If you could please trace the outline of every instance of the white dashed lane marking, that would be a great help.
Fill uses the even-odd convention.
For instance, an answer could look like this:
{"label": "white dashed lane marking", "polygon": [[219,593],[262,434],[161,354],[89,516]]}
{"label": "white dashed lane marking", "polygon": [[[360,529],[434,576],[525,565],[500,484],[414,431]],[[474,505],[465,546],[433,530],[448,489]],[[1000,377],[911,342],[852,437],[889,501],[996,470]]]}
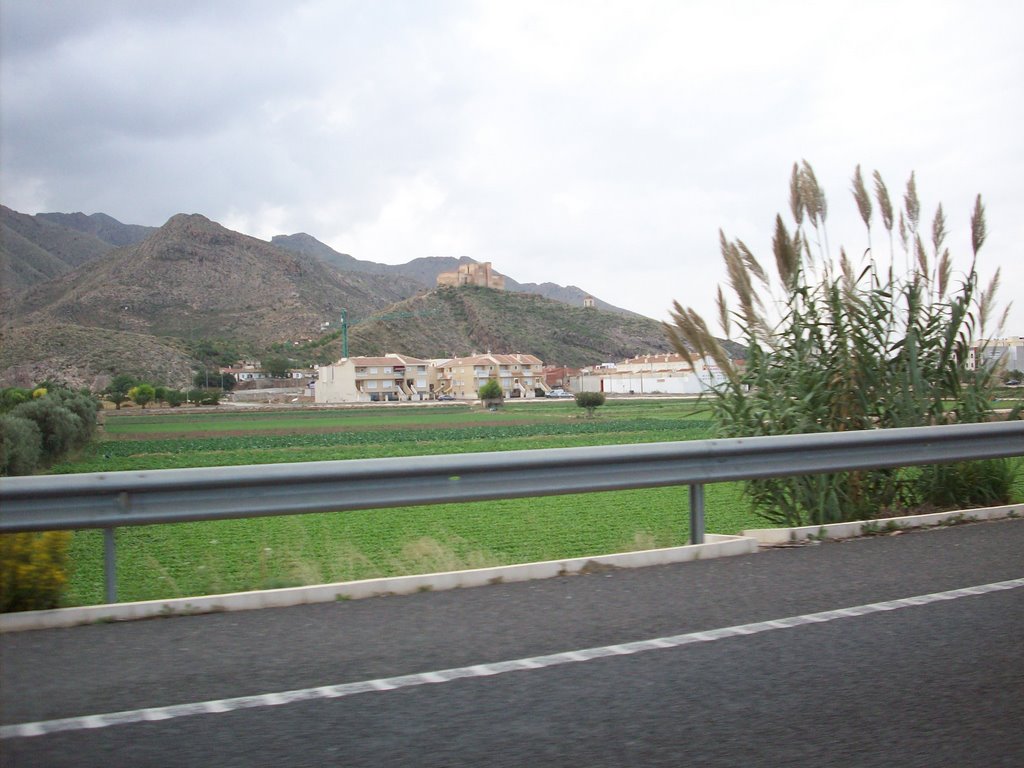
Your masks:
{"label": "white dashed lane marking", "polygon": [[372,692],[382,692],[429,684],[444,684],[455,680],[488,676],[584,662],[604,657],[627,655],[779,630],[834,621],[1024,587],[1024,578],[1005,581],[810,614],[614,645],[567,651],[562,653],[365,681],[232,698],[0,726],[0,738],[43,736],[53,733],[82,730],[208,714],[214,714],[250,708],[280,706],[298,702],[337,698]]}

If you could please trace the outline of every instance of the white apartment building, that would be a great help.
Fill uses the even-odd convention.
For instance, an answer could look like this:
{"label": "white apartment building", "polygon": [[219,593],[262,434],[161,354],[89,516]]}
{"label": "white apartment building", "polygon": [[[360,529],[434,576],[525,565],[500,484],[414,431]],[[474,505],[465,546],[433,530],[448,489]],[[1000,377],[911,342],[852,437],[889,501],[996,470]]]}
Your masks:
{"label": "white apartment building", "polygon": [[382,357],[363,357],[343,358],[334,364],[320,367],[318,380],[315,387],[315,402],[321,403],[411,401],[420,401],[434,398],[437,379],[436,370],[430,361],[394,353],[389,353]]}
{"label": "white apartment building", "polygon": [[592,391],[610,394],[697,394],[725,381],[725,375],[713,361],[705,358],[699,359],[693,367],[679,354],[660,354],[637,357],[615,363],[582,370],[579,376],[573,378],[573,391]]}
{"label": "white apartment building", "polygon": [[986,339],[980,340],[970,348],[967,364],[968,370],[974,370],[979,363],[985,366],[1000,364],[1007,370],[1019,370],[1024,371],[1024,337],[1017,336],[999,339]]}

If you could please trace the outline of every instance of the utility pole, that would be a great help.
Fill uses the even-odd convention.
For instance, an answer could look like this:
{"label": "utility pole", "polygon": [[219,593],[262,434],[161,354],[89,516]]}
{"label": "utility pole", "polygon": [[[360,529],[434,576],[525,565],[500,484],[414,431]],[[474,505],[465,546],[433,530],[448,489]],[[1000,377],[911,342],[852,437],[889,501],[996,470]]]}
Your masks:
{"label": "utility pole", "polygon": [[341,309],[341,320],[342,346],[342,357],[347,359],[349,355],[348,346],[348,334],[347,313],[347,309]]}

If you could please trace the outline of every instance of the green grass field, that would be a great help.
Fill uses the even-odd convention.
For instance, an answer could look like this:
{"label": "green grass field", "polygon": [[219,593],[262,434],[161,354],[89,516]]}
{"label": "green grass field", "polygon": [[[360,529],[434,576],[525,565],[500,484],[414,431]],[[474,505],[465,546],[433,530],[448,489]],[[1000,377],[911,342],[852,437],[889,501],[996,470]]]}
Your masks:
{"label": "green grass field", "polygon": [[[155,599],[526,562],[684,544],[688,539],[688,496],[686,487],[475,503],[126,528],[117,531],[119,597],[123,600]],[[696,439],[708,436],[711,424],[690,402],[665,400],[609,402],[590,420],[572,403],[511,404],[496,412],[459,406],[241,412],[181,412],[166,410],[106,414],[102,438],[52,472],[86,472],[403,456]],[[66,605],[102,603],[102,534],[97,531],[76,532],[71,544],[72,571]],[[743,503],[738,485],[718,485],[706,489],[707,530],[726,534],[763,524]]]}
{"label": "green grass field", "polygon": [[[125,528],[117,531],[119,598],[124,601],[168,598],[528,562],[679,545],[688,542],[688,492],[685,487],[447,505]],[[101,437],[73,460],[51,469],[60,473],[149,469],[424,455],[699,439],[710,435],[711,422],[689,402],[677,400],[611,401],[588,420],[572,402],[511,404],[496,412],[459,406],[392,407],[224,412],[154,410],[107,413]],[[75,533],[71,546],[72,573],[64,604],[81,605],[103,602],[102,534],[96,530]],[[769,524],[749,511],[739,484],[715,484],[705,489],[707,531],[728,534]],[[1024,497],[1024,476],[1018,475],[1017,498]]]}

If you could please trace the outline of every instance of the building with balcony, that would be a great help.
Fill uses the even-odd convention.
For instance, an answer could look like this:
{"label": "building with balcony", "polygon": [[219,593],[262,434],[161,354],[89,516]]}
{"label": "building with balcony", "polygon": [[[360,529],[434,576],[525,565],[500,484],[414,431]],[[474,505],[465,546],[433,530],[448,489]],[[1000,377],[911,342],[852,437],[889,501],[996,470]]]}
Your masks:
{"label": "building with balcony", "polygon": [[475,399],[480,388],[492,377],[501,385],[505,398],[535,398],[539,390],[542,394],[547,391],[542,361],[533,355],[523,354],[493,354],[489,352],[485,354],[447,360],[436,361],[439,394],[447,394],[459,399]]}
{"label": "building with balcony", "polygon": [[434,398],[437,381],[437,370],[430,362],[402,354],[389,353],[382,357],[359,357],[343,358],[333,365],[321,366],[315,390],[315,403],[422,401]]}

